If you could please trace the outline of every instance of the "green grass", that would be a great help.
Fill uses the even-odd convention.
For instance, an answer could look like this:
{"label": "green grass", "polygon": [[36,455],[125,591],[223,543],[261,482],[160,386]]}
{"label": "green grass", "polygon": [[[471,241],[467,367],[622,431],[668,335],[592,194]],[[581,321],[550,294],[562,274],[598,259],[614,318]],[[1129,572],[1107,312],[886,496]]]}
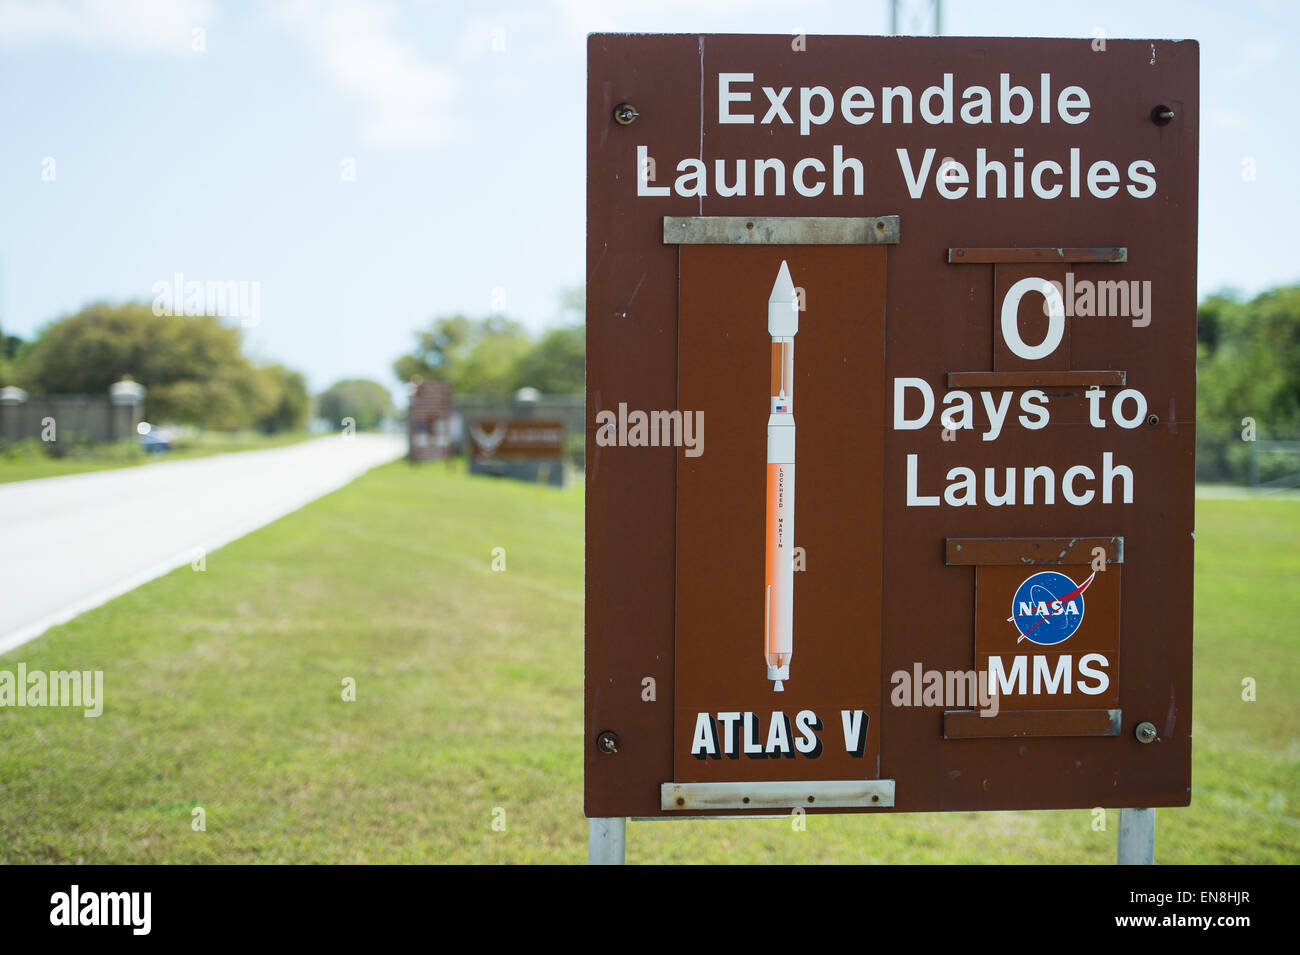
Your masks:
{"label": "green grass", "polygon": [[5,483],[150,464],[161,461],[203,457],[222,453],[280,447],[307,440],[314,436],[303,432],[269,435],[250,432],[223,433],[213,432],[175,442],[173,448],[164,453],[148,454],[131,441],[76,450],[64,457],[51,457],[35,446],[36,442],[25,442],[21,451],[0,454],[0,483]]}
{"label": "green grass", "polygon": [[[184,568],[80,617],[0,660],[0,667],[104,669],[107,703],[98,720],[67,709],[0,709],[0,860],[11,862],[576,862],[585,859],[586,824],[582,816],[582,494],[577,486],[561,492],[398,462],[209,556],[205,573]],[[1166,862],[1295,862],[1297,855],[1297,616],[1300,612],[1300,504],[1274,501],[1199,501],[1194,794],[1191,808],[1159,810],[1157,859]],[[1111,862],[1117,819],[1111,811],[1106,832],[1093,832],[1089,811],[808,816],[806,832],[794,832],[787,820],[630,823],[627,856],[633,862]],[[1258,680],[1258,702],[1242,703],[1240,680],[1249,674]],[[190,828],[195,805],[206,810],[206,832]],[[491,570],[495,547],[505,547],[506,572]],[[356,680],[356,702],[342,700],[343,679]],[[505,810],[506,831],[492,830],[493,810]]]}

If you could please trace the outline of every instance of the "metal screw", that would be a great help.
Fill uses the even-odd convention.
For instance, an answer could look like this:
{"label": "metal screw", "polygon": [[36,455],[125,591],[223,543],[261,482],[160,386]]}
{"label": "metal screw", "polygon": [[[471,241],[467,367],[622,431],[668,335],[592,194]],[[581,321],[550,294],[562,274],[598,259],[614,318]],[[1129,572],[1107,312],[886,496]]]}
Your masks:
{"label": "metal screw", "polygon": [[1151,414],[1148,416],[1147,423],[1148,425],[1154,427],[1158,425],[1160,421],[1159,416],[1155,414]]}
{"label": "metal screw", "polygon": [[613,114],[613,118],[619,125],[626,126],[631,125],[640,115],[636,108],[629,103],[622,102],[615,107]]}
{"label": "metal screw", "polygon": [[1166,105],[1161,104],[1154,107],[1151,113],[1151,118],[1154,123],[1161,126],[1169,124],[1175,117],[1174,110]]}
{"label": "metal screw", "polygon": [[1148,721],[1143,721],[1138,724],[1135,729],[1135,736],[1138,741],[1145,744],[1149,744],[1158,738],[1158,732],[1154,724]]}
{"label": "metal screw", "polygon": [[619,751],[618,738],[616,734],[610,731],[603,731],[598,736],[596,742],[598,751],[604,754],[610,755],[615,754]]}

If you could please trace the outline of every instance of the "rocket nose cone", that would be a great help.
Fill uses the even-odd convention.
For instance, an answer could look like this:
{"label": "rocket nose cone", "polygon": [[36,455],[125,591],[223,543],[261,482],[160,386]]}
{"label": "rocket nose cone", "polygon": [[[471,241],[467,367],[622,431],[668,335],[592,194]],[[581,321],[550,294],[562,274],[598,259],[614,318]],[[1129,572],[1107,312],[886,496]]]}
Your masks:
{"label": "rocket nose cone", "polygon": [[796,299],[795,288],[788,267],[787,263],[784,259],[781,264],[780,269],[769,298],[769,303],[793,303]]}

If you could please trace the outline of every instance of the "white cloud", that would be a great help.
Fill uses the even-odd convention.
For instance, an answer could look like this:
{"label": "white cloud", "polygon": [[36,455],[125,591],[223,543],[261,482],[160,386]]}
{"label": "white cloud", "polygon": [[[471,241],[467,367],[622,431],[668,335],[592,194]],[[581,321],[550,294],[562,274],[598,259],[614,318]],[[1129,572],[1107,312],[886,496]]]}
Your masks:
{"label": "white cloud", "polygon": [[425,61],[417,47],[401,38],[400,12],[387,0],[348,3],[341,0],[293,0],[281,6],[276,19],[303,42],[311,55],[319,62],[341,92],[361,106],[363,139],[366,145],[379,149],[431,148],[459,140],[462,130],[451,109],[459,85],[451,70]]}
{"label": "white cloud", "polygon": [[125,52],[180,55],[192,52],[192,30],[206,26],[211,18],[211,6],[208,0],[0,0],[0,45],[9,48],[48,41],[69,42],[91,48],[106,48]]}

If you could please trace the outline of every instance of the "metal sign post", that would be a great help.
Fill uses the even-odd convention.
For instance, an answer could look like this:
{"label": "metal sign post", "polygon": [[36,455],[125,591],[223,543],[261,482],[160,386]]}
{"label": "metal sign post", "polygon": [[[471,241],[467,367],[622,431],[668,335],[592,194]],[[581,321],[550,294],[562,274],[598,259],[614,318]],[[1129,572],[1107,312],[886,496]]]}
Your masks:
{"label": "metal sign post", "polygon": [[1119,829],[1117,843],[1117,865],[1154,865],[1155,810],[1148,808],[1127,808],[1119,810]]}
{"label": "metal sign post", "polygon": [[625,863],[626,840],[626,818],[620,817],[589,818],[588,865],[621,865]]}

